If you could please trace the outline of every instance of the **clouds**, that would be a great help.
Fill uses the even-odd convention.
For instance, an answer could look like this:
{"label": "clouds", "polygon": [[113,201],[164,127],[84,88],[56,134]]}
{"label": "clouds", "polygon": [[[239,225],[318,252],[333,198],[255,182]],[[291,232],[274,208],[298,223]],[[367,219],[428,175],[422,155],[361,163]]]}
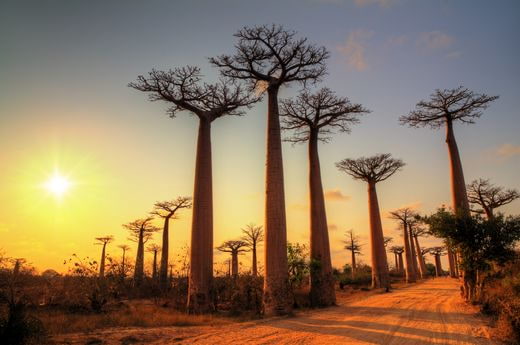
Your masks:
{"label": "clouds", "polygon": [[335,201],[347,201],[351,198],[349,196],[344,194],[338,189],[329,189],[324,192],[324,195],[326,200]]}
{"label": "clouds", "polygon": [[395,4],[395,1],[391,0],[353,0],[354,4],[359,7],[363,7],[371,5],[378,5],[381,7],[389,7],[394,4]]}
{"label": "clouds", "polygon": [[373,31],[357,30],[350,33],[349,34],[344,44],[338,46],[337,49],[346,59],[347,64],[353,69],[359,71],[365,71],[369,66],[366,57],[366,41],[374,35]]}
{"label": "clouds", "polygon": [[428,53],[432,53],[437,51],[441,51],[451,47],[455,41],[454,37],[440,31],[433,31],[429,32],[424,32],[420,34],[416,42],[418,47],[424,52]]}
{"label": "clouds", "polygon": [[520,155],[520,145],[515,145],[507,143],[506,143],[497,148],[495,152],[499,157],[508,158],[515,156]]}

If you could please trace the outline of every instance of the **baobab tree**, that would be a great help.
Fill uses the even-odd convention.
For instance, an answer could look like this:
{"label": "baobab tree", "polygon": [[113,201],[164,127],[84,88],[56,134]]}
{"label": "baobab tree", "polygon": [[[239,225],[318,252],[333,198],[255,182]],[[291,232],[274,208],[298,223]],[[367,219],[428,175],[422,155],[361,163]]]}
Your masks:
{"label": "baobab tree", "polygon": [[136,82],[128,84],[133,88],[148,93],[151,101],[164,101],[172,104],[169,113],[172,118],[180,111],[186,111],[195,114],[199,121],[196,155],[191,238],[190,269],[187,308],[190,313],[207,312],[211,310],[211,299],[210,294],[213,275],[213,210],[212,177],[211,126],[213,121],[226,115],[244,115],[243,108],[248,107],[259,99],[252,97],[238,84],[233,81],[222,79],[218,82],[213,84],[202,83],[202,77],[199,67],[187,66],[166,71],[153,70],[146,76],[139,76]]}
{"label": "baobab tree", "polygon": [[117,246],[123,251],[122,257],[121,274],[121,276],[124,278],[126,275],[125,266],[126,252],[131,249],[130,248],[128,245],[125,244]]}
{"label": "baobab tree", "polygon": [[113,241],[114,239],[115,238],[111,235],[107,235],[109,236],[100,237],[96,237],[95,240],[98,241],[94,244],[98,245],[102,245],[102,250],[99,269],[99,278],[103,279],[105,274],[105,266],[106,248],[107,244]]}
{"label": "baobab tree", "polygon": [[245,241],[237,240],[229,240],[231,241],[226,241],[217,248],[217,250],[231,254],[231,261],[232,259],[231,268],[231,273],[233,277],[238,277],[238,254],[249,251],[248,245]]}
{"label": "baobab tree", "polygon": [[427,270],[423,255],[423,252],[420,246],[419,242],[419,238],[428,234],[428,230],[418,221],[411,224],[410,228],[411,234],[411,240],[413,240],[419,266],[419,272],[422,280],[427,276]]}
{"label": "baobab tree", "polygon": [[389,251],[394,254],[396,271],[400,273],[403,272],[403,260],[402,255],[404,251],[404,247],[402,246],[393,246],[389,248]]}
{"label": "baobab tree", "polygon": [[410,249],[412,266],[416,276],[416,279],[421,278],[422,278],[422,275],[420,271],[419,263],[417,255],[417,251],[413,236],[413,228],[418,221],[417,219],[418,215],[417,215],[413,218],[415,219],[410,219],[408,222],[408,236],[410,243]]}
{"label": "baobab tree", "polygon": [[402,160],[392,158],[390,154],[379,154],[371,157],[362,157],[358,159],[345,159],[335,164],[337,168],[353,177],[355,179],[359,179],[368,183],[368,197],[371,249],[372,271],[372,288],[377,288],[384,287],[388,291],[390,287],[390,283],[386,253],[384,243],[384,239],[376,188],[376,184],[389,178],[405,165]]}
{"label": "baobab tree", "polygon": [[511,203],[520,197],[520,195],[518,191],[514,189],[510,189],[504,190],[504,188],[500,186],[496,186],[491,183],[489,179],[480,179],[472,181],[467,187],[469,203],[482,209],[472,210],[478,213],[484,213],[488,219],[492,219],[494,216],[494,210],[504,205]]}
{"label": "baobab tree", "polygon": [[[406,116],[401,116],[400,120],[401,124],[406,124],[412,127],[424,127],[428,126],[434,129],[437,129],[446,126],[446,141],[449,153],[451,181],[452,207],[458,216],[466,217],[470,215],[470,210],[461,160],[454,133],[453,126],[455,122],[461,122],[467,124],[472,124],[494,100],[498,99],[498,96],[489,96],[485,94],[479,94],[461,86],[454,89],[435,90],[430,96],[430,100],[423,100],[416,104],[416,108]],[[455,255],[452,248],[447,248],[448,258],[451,277],[456,277],[455,266]],[[469,280],[475,279],[475,272],[464,272]]]}
{"label": "baobab tree", "polygon": [[181,196],[176,199],[168,201],[156,202],[154,206],[154,210],[150,213],[156,215],[164,219],[163,233],[162,236],[161,259],[159,271],[159,283],[162,289],[165,289],[168,285],[168,269],[169,247],[169,223],[171,219],[175,219],[177,211],[184,209],[188,209],[192,207],[192,201],[191,197],[185,197]]}
{"label": "baobab tree", "polygon": [[332,269],[327,221],[318,150],[318,142],[329,142],[334,131],[349,132],[351,125],[359,123],[359,116],[368,112],[359,104],[352,104],[347,98],[338,96],[328,88],[323,88],[312,94],[307,90],[303,90],[296,99],[287,99],[282,101],[280,112],[282,119],[282,129],[292,133],[285,140],[294,143],[308,143],[310,207],[310,257],[312,262],[310,276],[310,298],[312,306],[328,306],[335,304],[334,278],[332,274]]}
{"label": "baobab tree", "polygon": [[441,258],[441,256],[446,254],[446,249],[443,247],[431,247],[433,248],[429,248],[429,251],[432,256],[434,256],[435,262],[435,267],[436,277],[439,277],[443,275],[443,273],[440,256]]}
{"label": "baobab tree", "polygon": [[149,246],[148,244],[147,250],[148,252],[153,253],[153,258],[152,275],[152,279],[155,281],[157,278],[157,253],[161,251],[161,247],[159,245],[155,244],[150,244]]}
{"label": "baobab tree", "polygon": [[265,273],[263,294],[264,315],[281,315],[289,313],[292,309],[287,265],[287,240],[282,149],[278,101],[278,94],[281,87],[289,84],[316,82],[326,73],[325,61],[330,55],[324,47],[319,47],[308,43],[306,38],[298,38],[296,33],[278,25],[264,26],[244,27],[235,34],[238,41],[235,45],[236,51],[234,55],[223,55],[209,59],[211,63],[219,68],[223,76],[249,82],[250,90],[268,91],[267,131],[266,184],[265,213]]}
{"label": "baobab tree", "polygon": [[247,225],[242,230],[243,235],[241,240],[248,244],[247,245],[252,253],[252,274],[256,277],[258,273],[257,262],[257,247],[264,239],[264,234],[262,226],[257,226],[252,223]]}
{"label": "baobab tree", "polygon": [[353,230],[351,229],[345,232],[346,240],[342,241],[345,245],[345,249],[351,252],[351,275],[353,279],[355,276],[357,266],[356,265],[356,255],[360,255],[361,253],[361,249],[362,245],[358,236],[355,236]]}
{"label": "baobab tree", "polygon": [[389,218],[396,220],[400,222],[403,228],[403,234],[405,261],[404,272],[405,270],[405,279],[407,283],[412,283],[416,281],[417,277],[417,273],[413,265],[412,251],[411,244],[411,240],[409,234],[409,228],[410,224],[414,221],[416,214],[412,209],[408,207],[404,207],[391,212],[390,213]]}
{"label": "baobab tree", "polygon": [[160,230],[160,229],[152,224],[151,223],[154,218],[152,217],[146,217],[148,218],[138,219],[134,221],[123,225],[130,233],[129,239],[138,243],[136,258],[136,262],[134,270],[134,283],[136,286],[140,286],[144,278],[144,245],[152,236],[156,232]]}

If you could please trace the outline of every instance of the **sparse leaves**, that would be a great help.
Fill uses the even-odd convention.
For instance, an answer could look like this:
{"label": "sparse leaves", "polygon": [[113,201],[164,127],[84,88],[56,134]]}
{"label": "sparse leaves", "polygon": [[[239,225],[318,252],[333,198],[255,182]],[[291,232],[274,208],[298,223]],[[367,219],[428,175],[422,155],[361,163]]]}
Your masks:
{"label": "sparse leaves", "polygon": [[354,178],[374,183],[386,180],[388,178],[402,168],[405,164],[402,160],[391,158],[391,154],[380,154],[370,157],[363,157],[356,159],[345,159],[337,163],[336,166],[339,170],[344,172],[350,175]]}

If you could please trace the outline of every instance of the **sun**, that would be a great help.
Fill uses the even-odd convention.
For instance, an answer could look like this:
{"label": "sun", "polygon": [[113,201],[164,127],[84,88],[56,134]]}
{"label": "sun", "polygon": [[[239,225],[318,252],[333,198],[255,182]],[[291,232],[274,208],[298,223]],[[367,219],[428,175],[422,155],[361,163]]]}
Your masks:
{"label": "sun", "polygon": [[60,197],[65,194],[70,187],[70,182],[67,178],[63,176],[58,173],[56,173],[45,182],[44,187],[51,193],[57,197]]}

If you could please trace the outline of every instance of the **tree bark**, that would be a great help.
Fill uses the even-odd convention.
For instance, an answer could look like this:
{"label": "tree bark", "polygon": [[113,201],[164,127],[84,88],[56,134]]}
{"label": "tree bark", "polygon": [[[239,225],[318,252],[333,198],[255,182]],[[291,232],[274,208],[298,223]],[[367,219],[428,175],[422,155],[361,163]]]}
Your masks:
{"label": "tree bark", "polygon": [[106,243],[103,243],[102,254],[101,253],[100,268],[99,276],[102,280],[104,278],[105,268],[105,255]]}
{"label": "tree bark", "polygon": [[396,272],[399,272],[399,269],[398,256],[396,252],[394,252],[394,256],[395,266]]}
{"label": "tree bark", "polygon": [[455,269],[455,265],[454,254],[451,248],[451,247],[448,246],[447,251],[448,260],[449,268],[449,273],[450,277],[455,278],[457,277]]}
{"label": "tree bark", "polygon": [[122,263],[122,270],[121,275],[123,278],[124,279],[126,275],[125,272],[125,258],[126,250],[123,250]]}
{"label": "tree bark", "polygon": [[421,253],[421,250],[418,239],[418,236],[413,236],[415,243],[416,252],[419,265],[419,270],[421,278],[422,279],[424,279],[426,277],[427,271],[426,266],[424,260],[424,258]]}
{"label": "tree bark", "polygon": [[384,244],[384,240],[380,213],[376,189],[376,183],[369,181],[368,184],[368,196],[370,227],[371,253],[372,271],[372,288],[386,288],[387,290],[390,288],[390,284],[387,260]]}
{"label": "tree bark", "polygon": [[197,147],[193,201],[190,265],[189,283],[187,309],[191,313],[202,313],[212,311],[212,300],[211,296],[213,272],[213,210],[212,187],[212,168],[211,145],[211,120],[206,118],[200,117]]}
{"label": "tree bark", "polygon": [[157,277],[157,251],[154,251],[153,265],[152,278],[155,281]]}
{"label": "tree bark", "polygon": [[334,278],[332,274],[332,269],[326,212],[321,175],[318,151],[318,133],[311,130],[308,150],[309,158],[309,179],[310,201],[310,251],[311,263],[310,286],[310,300],[312,306],[329,306],[335,304]]}
{"label": "tree bark", "polygon": [[257,276],[258,275],[257,262],[257,252],[256,243],[254,243],[252,249],[252,261],[253,259],[252,266],[252,272],[253,276]]}
{"label": "tree bark", "polygon": [[403,257],[402,253],[400,253],[398,254],[399,258],[399,272],[402,273],[404,272],[404,268]]}
{"label": "tree bark", "polygon": [[443,275],[442,268],[441,264],[440,255],[435,255],[435,263],[436,277],[439,277]]}
{"label": "tree bark", "polygon": [[[351,252],[351,261],[352,265],[351,270],[351,275],[353,279],[354,279],[356,272],[356,263],[355,252],[353,249]],[[352,244],[353,246],[353,243]]]}
{"label": "tree bark", "polygon": [[164,223],[162,239],[161,258],[159,272],[159,282],[161,289],[166,290],[168,283],[168,269],[169,247],[169,224],[170,216],[164,218]]}
{"label": "tree bark", "polygon": [[234,253],[234,252],[231,254],[232,258],[232,275],[235,279],[238,275],[238,253]]}
{"label": "tree bark", "polygon": [[420,275],[419,264],[418,265],[417,252],[415,246],[413,232],[411,227],[410,226],[408,227],[409,231],[409,237],[411,253],[412,262],[412,266],[416,276],[416,279],[421,278],[422,278],[422,275]]}
{"label": "tree bark", "polygon": [[450,166],[452,197],[452,201],[453,209],[459,214],[465,216],[469,215],[469,205],[461,160],[454,134],[452,121],[448,119],[446,125],[446,142],[448,147],[450,162]]}
{"label": "tree bark", "polygon": [[278,105],[278,86],[268,86],[268,113],[267,136],[266,179],[265,222],[265,273],[263,299],[264,314],[267,316],[288,314],[292,308],[291,292],[289,287],[287,259],[287,242],[284,185],[282,150]]}
{"label": "tree bark", "polygon": [[405,264],[405,279],[406,283],[412,283],[416,281],[416,273],[414,270],[413,266],[412,255],[408,230],[408,225],[407,223],[403,223],[403,230],[404,228],[403,235],[404,242]]}
{"label": "tree bark", "polygon": [[141,228],[139,232],[138,247],[136,257],[136,262],[134,272],[134,282],[135,286],[140,286],[142,283],[144,276],[144,245],[143,241],[144,231],[142,227]]}

